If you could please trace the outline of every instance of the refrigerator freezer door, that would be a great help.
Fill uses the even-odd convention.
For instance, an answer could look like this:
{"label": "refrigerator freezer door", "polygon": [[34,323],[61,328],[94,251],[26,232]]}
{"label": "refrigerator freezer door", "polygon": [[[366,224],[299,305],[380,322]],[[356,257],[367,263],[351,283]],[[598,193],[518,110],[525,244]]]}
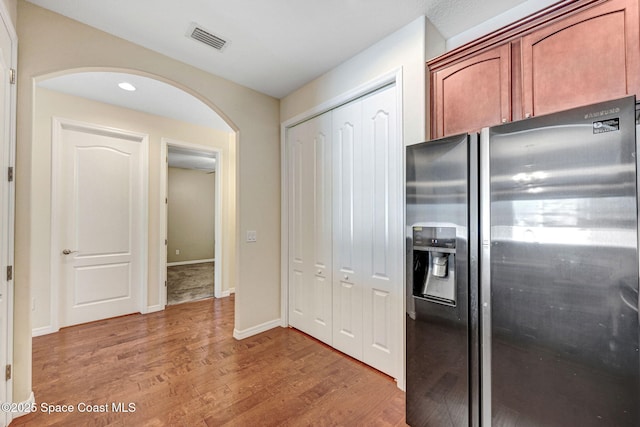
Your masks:
{"label": "refrigerator freezer door", "polygon": [[491,352],[490,417],[493,425],[543,426],[640,426],[639,406],[638,307],[638,229],[634,98],[627,98],[489,129],[488,155],[490,166],[490,242],[490,268]]}
{"label": "refrigerator freezer door", "polygon": [[[470,419],[478,408],[471,402],[478,401],[476,383],[470,380],[470,352],[475,344],[470,342],[475,327],[469,316],[469,300],[478,297],[469,294],[471,289],[478,288],[469,285],[469,269],[475,258],[469,259],[469,224],[469,169],[475,161],[475,154],[469,157],[470,151],[477,150],[477,136],[462,135],[407,147],[407,243],[409,265],[407,269],[408,309],[406,336],[407,373],[406,420],[410,426],[447,426],[456,427],[470,425]],[[455,245],[432,248],[435,252],[430,252],[423,238],[431,236],[430,244],[442,246],[441,235],[425,233],[431,229],[440,231],[455,230]],[[424,289],[427,280],[455,283],[455,291],[449,288],[441,293]]]}

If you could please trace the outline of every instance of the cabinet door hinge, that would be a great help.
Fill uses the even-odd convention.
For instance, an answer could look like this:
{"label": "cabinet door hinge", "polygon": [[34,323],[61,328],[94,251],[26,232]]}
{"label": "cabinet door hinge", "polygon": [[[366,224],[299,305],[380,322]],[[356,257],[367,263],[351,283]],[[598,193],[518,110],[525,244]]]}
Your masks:
{"label": "cabinet door hinge", "polygon": [[168,243],[168,241],[166,238],[165,240],[165,245],[169,244]]}
{"label": "cabinet door hinge", "polygon": [[8,281],[13,280],[13,267],[11,266],[7,266],[6,279]]}
{"label": "cabinet door hinge", "polygon": [[168,204],[168,198],[165,198],[165,204]]}
{"label": "cabinet door hinge", "polygon": [[167,287],[167,283],[166,279],[164,283],[165,287]]}
{"label": "cabinet door hinge", "polygon": [[12,375],[12,365],[8,364],[7,366],[6,364],[5,375],[5,380],[7,381],[11,379]]}
{"label": "cabinet door hinge", "polygon": [[8,180],[9,182],[13,182],[14,178],[14,168],[12,167],[8,167]]}
{"label": "cabinet door hinge", "polygon": [[16,70],[13,68],[12,68],[9,70],[10,84],[16,84]]}

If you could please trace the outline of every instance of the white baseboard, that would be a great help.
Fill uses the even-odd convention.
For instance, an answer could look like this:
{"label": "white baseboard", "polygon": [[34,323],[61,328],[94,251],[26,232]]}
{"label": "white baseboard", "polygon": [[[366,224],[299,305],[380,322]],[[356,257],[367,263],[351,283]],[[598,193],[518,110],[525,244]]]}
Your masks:
{"label": "white baseboard", "polygon": [[197,264],[202,263],[215,262],[215,258],[211,259],[195,260],[187,261],[183,261],[177,262],[167,263],[167,267],[184,265]]}
{"label": "white baseboard", "polygon": [[221,297],[229,297],[230,295],[235,293],[235,288],[230,288],[230,289],[223,291],[222,292]]}
{"label": "white baseboard", "polygon": [[241,331],[234,329],[233,336],[235,339],[240,340],[247,338],[277,327],[280,327],[281,321],[279,318]]}
{"label": "white baseboard", "polygon": [[59,331],[59,329],[55,329],[50,325],[47,326],[35,328],[32,329],[32,337],[35,337],[49,334],[54,333]]}
{"label": "white baseboard", "polygon": [[[19,402],[17,406],[21,408],[26,408],[36,404],[35,400],[35,396],[32,390],[29,397],[26,401],[20,402]],[[24,412],[20,412],[10,413],[11,420],[9,420],[9,422],[13,419],[26,415],[31,412],[27,412],[23,411]]]}
{"label": "white baseboard", "polygon": [[157,304],[158,305],[148,306],[146,312],[147,314],[164,310],[165,307],[163,305]]}

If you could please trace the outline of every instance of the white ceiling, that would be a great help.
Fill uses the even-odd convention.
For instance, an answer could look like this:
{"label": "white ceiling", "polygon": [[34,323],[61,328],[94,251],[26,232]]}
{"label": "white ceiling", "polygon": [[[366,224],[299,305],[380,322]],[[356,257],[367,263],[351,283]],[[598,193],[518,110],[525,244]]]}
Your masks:
{"label": "white ceiling", "polygon": [[[175,87],[157,80],[131,74],[108,72],[84,72],[60,76],[39,82],[37,86],[118,106],[178,120],[228,132],[233,130],[211,108],[193,96]],[[122,82],[129,82],[135,86],[136,90],[132,92],[122,90],[117,85]]]}
{"label": "white ceiling", "polygon": [[[108,0],[92,1],[70,0],[27,0],[33,3],[240,84],[277,98],[283,97],[419,17],[425,14],[447,40],[508,10],[524,3],[549,3],[536,0],[227,0]],[[222,52],[186,37],[187,31],[193,22],[230,42]]]}

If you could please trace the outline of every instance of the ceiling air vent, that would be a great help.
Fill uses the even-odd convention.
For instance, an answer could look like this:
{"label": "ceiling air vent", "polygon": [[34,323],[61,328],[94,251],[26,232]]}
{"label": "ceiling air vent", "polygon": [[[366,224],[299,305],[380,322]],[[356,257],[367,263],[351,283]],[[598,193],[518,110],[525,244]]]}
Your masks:
{"label": "ceiling air vent", "polygon": [[199,25],[193,22],[188,29],[187,36],[191,38],[207,45],[219,51],[223,51],[226,46],[228,45],[228,41],[216,35],[209,31],[204,29]]}

